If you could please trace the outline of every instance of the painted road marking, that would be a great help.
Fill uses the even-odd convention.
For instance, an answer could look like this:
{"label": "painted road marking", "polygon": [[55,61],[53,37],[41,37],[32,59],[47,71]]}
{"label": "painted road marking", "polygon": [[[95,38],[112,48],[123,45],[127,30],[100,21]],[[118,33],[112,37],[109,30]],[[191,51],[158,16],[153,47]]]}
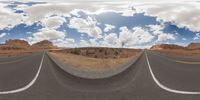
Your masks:
{"label": "painted road marking", "polygon": [[175,62],[186,64],[200,64],[200,62],[193,62],[181,61],[175,60]]}
{"label": "painted road marking", "polygon": [[166,86],[165,86],[162,84],[160,82],[155,76],[151,68],[148,57],[146,52],[145,51],[146,59],[148,66],[149,70],[154,81],[159,87],[169,92],[180,94],[200,94],[200,92],[195,92],[191,91],[193,92],[189,91],[183,91],[172,89]]}
{"label": "painted road marking", "polygon": [[44,52],[40,63],[40,64],[39,68],[35,76],[31,82],[25,86],[21,88],[13,90],[5,91],[0,91],[0,94],[9,94],[21,92],[26,90],[32,86],[36,81],[38,77],[42,67],[44,59],[45,54]]}

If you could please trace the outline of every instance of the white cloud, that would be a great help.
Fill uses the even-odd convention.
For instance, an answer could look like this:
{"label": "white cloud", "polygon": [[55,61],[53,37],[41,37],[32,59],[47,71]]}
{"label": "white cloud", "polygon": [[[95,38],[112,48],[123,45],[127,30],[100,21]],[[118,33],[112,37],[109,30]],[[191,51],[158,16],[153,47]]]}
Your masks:
{"label": "white cloud", "polygon": [[160,41],[163,42],[169,40],[175,40],[176,39],[174,35],[173,34],[169,34],[163,33],[158,35],[158,40],[156,41]]}
{"label": "white cloud", "polygon": [[0,38],[4,38],[2,37],[6,36],[6,33],[1,33],[0,36]]}
{"label": "white cloud", "polygon": [[51,29],[45,28],[42,29],[38,32],[33,34],[33,36],[31,37],[29,37],[29,41],[32,43],[30,44],[44,40],[49,40],[64,39],[65,37],[65,33]]}
{"label": "white cloud", "polygon": [[56,46],[61,47],[76,47],[75,42],[75,40],[71,38],[67,38],[63,39],[59,39],[53,40],[53,42]]}
{"label": "white cloud", "polygon": [[100,45],[98,41],[97,43],[97,39],[94,38],[89,40],[90,46],[95,47],[101,46]]}
{"label": "white cloud", "polygon": [[107,37],[106,35],[104,39],[107,43],[112,45],[116,45],[117,43],[118,38],[116,33],[111,33],[107,35]]}
{"label": "white cloud", "polygon": [[128,8],[123,11],[122,12],[122,16],[132,16],[136,13],[137,13],[136,9],[132,6],[130,6],[132,5],[128,6]]}
{"label": "white cloud", "polygon": [[104,32],[108,32],[115,28],[117,28],[113,25],[107,24],[105,24]]}
{"label": "white cloud", "polygon": [[78,16],[76,17],[80,16],[76,13],[79,11],[82,11],[88,14],[100,14],[104,12],[114,12],[122,14],[124,16],[133,16],[133,14],[137,11],[134,9],[132,9],[130,2],[93,2],[81,3],[83,2],[66,2],[62,3],[56,2],[50,2],[43,4],[39,4],[27,7],[28,6],[23,5],[18,7],[17,9],[22,10],[26,13],[27,17],[25,19],[25,23],[29,25],[31,25],[36,22],[41,21],[43,18],[48,17],[52,15],[63,16],[67,17],[71,16],[71,14]]}
{"label": "white cloud", "polygon": [[46,17],[49,17],[53,15],[62,16],[69,16],[69,13],[72,9],[68,6],[70,5],[72,5],[67,3],[61,4],[56,3],[54,4],[48,3],[46,4],[41,4],[35,5],[25,9],[24,10],[27,15],[26,22],[26,24],[31,25],[36,22],[40,21]]}
{"label": "white cloud", "polygon": [[0,4],[0,30],[4,29],[5,28],[12,28],[21,23],[22,23],[22,19],[24,17],[20,14],[14,13],[11,9],[7,8],[6,9],[4,4]]}
{"label": "white cloud", "polygon": [[152,16],[156,16],[158,19],[159,20],[169,21],[177,25],[177,26],[182,28],[185,27],[192,31],[199,32],[200,30],[200,11],[200,3],[198,2],[189,2],[185,3],[180,2],[176,3],[171,3],[167,2],[169,3],[145,3],[135,7],[139,10],[141,11],[143,11],[148,15]]}
{"label": "white cloud", "polygon": [[194,40],[196,40],[200,39],[200,33],[197,33],[195,37],[194,36]]}
{"label": "white cloud", "polygon": [[58,28],[65,22],[66,22],[65,18],[64,18],[57,16],[53,16],[55,17],[51,17],[45,18],[41,21],[43,26],[47,28],[53,29],[57,29]]}
{"label": "white cloud", "polygon": [[186,38],[182,38],[182,40],[186,41],[187,39]]}
{"label": "white cloud", "polygon": [[120,41],[121,41],[125,42],[127,46],[139,45],[142,44],[150,42],[153,40],[154,36],[149,33],[149,32],[144,30],[140,27],[135,27],[131,30],[130,30],[126,27],[122,27],[120,28],[121,32],[119,33],[119,37]]}
{"label": "white cloud", "polygon": [[88,41],[81,39],[79,43],[79,47],[87,47],[91,45],[89,44]]}
{"label": "white cloud", "polygon": [[158,35],[163,33],[162,30],[164,29],[164,25],[148,25],[147,27],[151,28],[149,29],[153,34],[154,35]]}
{"label": "white cloud", "polygon": [[[163,31],[164,27],[164,25],[148,25],[147,27],[151,28],[149,29],[153,34],[154,35],[158,37],[157,42],[164,42],[170,40],[175,40],[176,38],[174,34],[164,33]],[[178,33],[174,33],[177,35],[178,35]]]}
{"label": "white cloud", "polygon": [[78,32],[85,33],[87,34],[91,37],[97,38],[101,37],[102,32],[101,27],[100,29],[97,25],[96,27],[97,23],[96,20],[95,20],[90,17],[89,17],[86,19],[73,17],[73,18],[70,19],[69,26],[71,28],[73,28],[77,29]]}

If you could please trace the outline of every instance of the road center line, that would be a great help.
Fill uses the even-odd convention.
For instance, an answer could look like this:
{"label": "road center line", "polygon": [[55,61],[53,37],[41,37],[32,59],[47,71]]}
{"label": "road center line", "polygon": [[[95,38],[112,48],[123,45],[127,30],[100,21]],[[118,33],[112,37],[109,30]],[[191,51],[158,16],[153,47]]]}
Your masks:
{"label": "road center line", "polygon": [[154,81],[159,87],[169,92],[180,94],[200,94],[200,92],[196,92],[186,91],[182,91],[169,88],[168,87],[163,85],[164,84],[161,84],[159,80],[158,81],[154,74],[151,68],[148,57],[146,51],[145,53],[147,62],[149,70]]}
{"label": "road center line", "polygon": [[0,91],[0,94],[9,94],[21,92],[26,90],[32,86],[36,81],[38,77],[42,67],[44,59],[45,54],[44,52],[40,63],[39,68],[35,76],[31,82],[25,86],[21,88],[13,90],[5,91]]}

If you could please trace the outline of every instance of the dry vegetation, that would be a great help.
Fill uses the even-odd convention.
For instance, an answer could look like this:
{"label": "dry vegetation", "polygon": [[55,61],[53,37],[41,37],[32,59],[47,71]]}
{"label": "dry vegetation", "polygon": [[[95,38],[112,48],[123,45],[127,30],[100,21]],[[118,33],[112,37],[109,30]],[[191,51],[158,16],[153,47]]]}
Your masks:
{"label": "dry vegetation", "polygon": [[50,52],[66,53],[69,53],[77,55],[80,55],[93,58],[111,58],[115,59],[120,58],[126,58],[131,57],[135,55],[142,50],[138,49],[130,49],[114,48],[105,48],[101,47],[97,48],[98,47],[94,48],[90,47],[92,48],[75,48],[69,49],[59,50],[55,51],[57,50],[53,50]]}

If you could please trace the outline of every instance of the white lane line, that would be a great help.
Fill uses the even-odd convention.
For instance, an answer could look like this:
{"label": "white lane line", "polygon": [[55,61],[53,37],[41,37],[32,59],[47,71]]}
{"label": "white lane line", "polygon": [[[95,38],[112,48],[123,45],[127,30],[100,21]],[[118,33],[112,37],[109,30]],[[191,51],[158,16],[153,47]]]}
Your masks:
{"label": "white lane line", "polygon": [[149,60],[146,52],[145,52],[147,63],[152,77],[155,83],[161,88],[169,92],[180,94],[200,94],[200,92],[196,92],[186,91],[182,91],[169,88],[160,83],[159,80],[158,81],[154,74],[150,66]]}
{"label": "white lane line", "polygon": [[26,90],[32,86],[36,81],[38,77],[41,70],[43,64],[44,58],[45,53],[44,52],[40,63],[40,64],[39,68],[35,76],[31,82],[25,86],[21,88],[13,90],[6,91],[2,91],[1,90],[0,95],[3,94],[9,94],[21,92]]}

